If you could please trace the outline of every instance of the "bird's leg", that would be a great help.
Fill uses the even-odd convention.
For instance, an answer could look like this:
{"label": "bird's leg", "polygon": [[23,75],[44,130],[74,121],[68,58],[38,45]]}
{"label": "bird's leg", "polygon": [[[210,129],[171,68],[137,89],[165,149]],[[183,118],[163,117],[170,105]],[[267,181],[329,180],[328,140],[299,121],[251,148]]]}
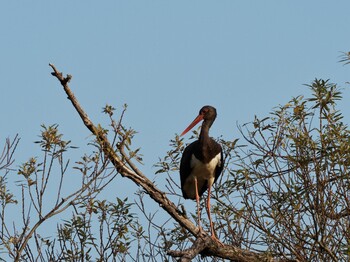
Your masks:
{"label": "bird's leg", "polygon": [[211,236],[213,240],[221,245],[223,245],[223,243],[221,243],[221,242],[216,236],[214,229],[213,223],[211,218],[210,205],[211,186],[209,186],[208,191],[207,205],[206,204],[208,217],[209,219],[211,232]]}
{"label": "bird's leg", "polygon": [[196,177],[194,178],[195,186],[196,200],[197,206],[197,210],[198,226],[200,235],[202,233],[202,229],[200,221],[201,217],[200,210],[200,200],[198,190],[198,186],[197,179]]}

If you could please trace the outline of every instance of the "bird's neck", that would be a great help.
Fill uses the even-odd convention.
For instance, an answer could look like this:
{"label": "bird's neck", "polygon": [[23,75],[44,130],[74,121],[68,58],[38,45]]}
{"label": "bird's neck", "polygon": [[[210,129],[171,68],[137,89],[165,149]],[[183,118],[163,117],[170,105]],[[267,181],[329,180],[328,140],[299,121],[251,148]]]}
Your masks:
{"label": "bird's neck", "polygon": [[211,125],[210,121],[209,123],[205,121],[204,121],[202,125],[200,134],[199,139],[199,143],[198,145],[200,150],[199,151],[199,155],[196,157],[199,159],[204,163],[208,163],[212,158],[212,153],[211,155],[213,148],[213,141],[209,136],[209,129]]}
{"label": "bird's neck", "polygon": [[207,121],[204,121],[202,125],[200,134],[199,141],[202,146],[208,145],[210,139],[209,134],[209,129],[211,125],[211,123]]}

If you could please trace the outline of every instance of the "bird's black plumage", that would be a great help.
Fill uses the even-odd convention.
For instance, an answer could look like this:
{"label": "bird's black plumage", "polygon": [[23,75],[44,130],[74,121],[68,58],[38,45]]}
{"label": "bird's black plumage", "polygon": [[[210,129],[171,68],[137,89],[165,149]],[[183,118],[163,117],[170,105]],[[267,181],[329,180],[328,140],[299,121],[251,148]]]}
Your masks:
{"label": "bird's black plumage", "polygon": [[200,132],[199,139],[186,147],[183,153],[180,165],[180,176],[182,193],[185,199],[195,199],[197,204],[197,211],[199,234],[202,230],[200,223],[200,216],[201,212],[200,203],[200,198],[208,188],[208,195],[206,203],[206,208],[210,224],[212,239],[217,242],[222,244],[219,239],[215,235],[214,226],[211,218],[210,209],[210,198],[212,185],[216,182],[222,171],[224,166],[222,148],[216,141],[209,136],[209,130],[216,118],[216,109],[211,106],[205,106],[200,109],[199,115],[195,119],[183,132],[181,136],[185,134],[201,121],[204,120]]}
{"label": "bird's black plumage", "polygon": [[[193,169],[191,165],[192,154],[200,161],[204,163],[209,163],[208,158],[203,155],[201,151],[195,149],[201,146],[199,140],[197,140],[187,146],[183,153],[180,165],[180,175],[182,194],[185,199],[191,198],[189,199],[196,199],[192,196],[188,196],[184,189],[184,185],[187,179],[190,175]],[[223,169],[223,155],[222,150],[220,145],[213,140],[212,148],[208,149],[215,156],[220,153],[220,161],[217,165],[215,169],[215,176],[214,183],[216,182],[220,175]],[[208,188],[208,179],[203,181],[198,181],[199,186],[198,191],[200,198]]]}
{"label": "bird's black plumage", "polygon": [[[204,192],[216,182],[222,171],[224,166],[222,149],[219,143],[210,137],[209,136],[209,130],[216,117],[216,108],[209,106],[205,106],[200,110],[199,115],[196,119],[201,116],[204,121],[201,128],[199,139],[195,141],[186,147],[183,153],[180,165],[180,176],[182,193],[185,199],[195,199],[195,187],[193,179],[193,176],[196,176],[198,185],[198,192],[199,196],[202,196]],[[199,170],[205,170],[204,174],[194,173],[195,165],[202,165]],[[211,166],[215,164],[215,167]]]}

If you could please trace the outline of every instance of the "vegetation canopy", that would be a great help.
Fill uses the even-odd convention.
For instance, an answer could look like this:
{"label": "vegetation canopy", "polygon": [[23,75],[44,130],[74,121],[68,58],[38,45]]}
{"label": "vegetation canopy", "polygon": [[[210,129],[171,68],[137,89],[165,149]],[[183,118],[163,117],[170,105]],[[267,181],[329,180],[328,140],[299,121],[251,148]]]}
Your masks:
{"label": "vegetation canopy", "polygon": [[[84,124],[91,132],[94,138],[90,143],[91,153],[83,152],[80,159],[72,160],[67,157],[69,152],[78,149],[59,132],[58,125],[43,126],[37,143],[43,155],[36,157],[29,157],[28,161],[20,165],[13,163],[19,141],[18,136],[6,140],[0,158],[0,244],[1,260],[30,261],[186,261],[194,260],[215,261],[231,260],[236,261],[348,261],[350,257],[350,176],[350,131],[336,105],[343,98],[340,88],[328,80],[316,79],[308,85],[309,96],[296,96],[286,103],[278,106],[266,117],[256,117],[252,122],[239,126],[240,138],[227,139],[217,138],[224,150],[225,165],[224,172],[212,192],[212,211],[214,224],[218,237],[225,245],[220,246],[205,232],[199,233],[195,222],[197,218],[196,210],[186,210],[180,190],[178,177],[180,158],[185,146],[184,141],[177,136],[171,140],[169,151],[155,164],[157,176],[153,182],[141,170],[142,156],[140,148],[134,148],[132,142],[137,131],[126,127],[123,120],[127,105],[119,110],[108,104],[102,109],[110,123],[108,128],[96,125],[91,121],[68,86],[72,76],[64,76],[50,63],[54,76],[58,79]],[[120,197],[116,191],[111,198],[106,198],[105,192],[125,178],[135,183],[140,189],[136,193],[137,201],[129,201],[135,197]],[[157,211],[150,212],[149,200],[165,211],[168,220],[158,221]],[[54,237],[47,232],[47,225],[54,225]],[[346,65],[350,60],[346,52],[342,60]],[[203,217],[204,228],[209,229],[208,221]],[[198,138],[198,132],[194,131],[191,139]],[[166,185],[156,183],[162,179],[166,181]]]}

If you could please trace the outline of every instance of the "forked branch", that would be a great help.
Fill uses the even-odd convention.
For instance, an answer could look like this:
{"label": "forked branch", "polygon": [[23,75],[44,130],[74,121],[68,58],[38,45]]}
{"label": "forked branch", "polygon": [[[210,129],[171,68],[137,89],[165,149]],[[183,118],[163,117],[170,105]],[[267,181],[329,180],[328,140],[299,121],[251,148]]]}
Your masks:
{"label": "forked branch", "polygon": [[[222,246],[217,243],[206,233],[198,234],[198,229],[189,219],[185,217],[179,209],[167,198],[165,193],[160,190],[132,163],[130,159],[126,158],[123,149],[117,149],[119,156],[115,151],[104,132],[101,129],[94,125],[79,103],[77,99],[69,87],[68,84],[72,77],[70,74],[65,77],[60,73],[53,64],[49,64],[53,70],[52,75],[58,79],[63,87],[65,92],[87,128],[95,135],[103,150],[105,155],[108,157],[122,177],[125,177],[131,180],[138,186],[142,187],[145,192],[163,209],[184,228],[197,238],[192,248],[184,251],[169,251],[168,254],[174,257],[180,257],[182,261],[187,261],[199,254],[206,256],[214,256],[224,258],[233,261],[274,261],[263,253],[258,253],[240,249],[236,247],[227,245]],[[127,159],[126,163],[123,159]]]}

